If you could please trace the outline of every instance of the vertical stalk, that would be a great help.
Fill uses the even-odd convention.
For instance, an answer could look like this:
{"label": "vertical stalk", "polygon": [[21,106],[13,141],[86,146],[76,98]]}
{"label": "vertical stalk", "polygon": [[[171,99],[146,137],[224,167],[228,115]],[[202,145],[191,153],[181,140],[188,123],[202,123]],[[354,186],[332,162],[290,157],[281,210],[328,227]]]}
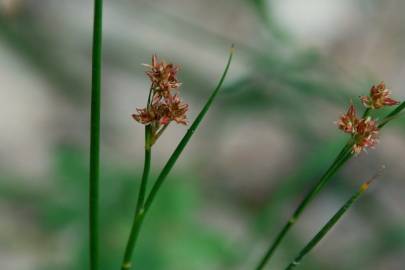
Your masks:
{"label": "vertical stalk", "polygon": [[152,136],[152,128],[150,125],[146,125],[148,126],[145,126],[145,151],[144,162],[144,166],[141,183],[138,199],[136,209],[136,213],[138,213],[143,206],[145,200],[147,185],[149,175],[150,171],[151,162],[151,158]]}
{"label": "vertical stalk", "polygon": [[124,270],[130,269],[132,265],[131,262],[132,256],[139,233],[141,225],[143,221],[144,209],[143,210],[146,193],[148,180],[150,171],[151,159],[152,135],[152,127],[148,124],[145,128],[145,149],[144,166],[140,188],[134,217],[133,223],[126,247],[122,264],[121,269]]}
{"label": "vertical stalk", "polygon": [[99,214],[99,180],[100,146],[100,114],[101,92],[101,73],[102,37],[102,18],[103,0],[94,0],[94,15],[93,36],[92,59],[92,82],[91,105],[90,147],[90,164],[89,187],[89,238],[90,260],[90,270],[98,270],[99,245],[98,243],[99,237],[99,228],[98,224]]}

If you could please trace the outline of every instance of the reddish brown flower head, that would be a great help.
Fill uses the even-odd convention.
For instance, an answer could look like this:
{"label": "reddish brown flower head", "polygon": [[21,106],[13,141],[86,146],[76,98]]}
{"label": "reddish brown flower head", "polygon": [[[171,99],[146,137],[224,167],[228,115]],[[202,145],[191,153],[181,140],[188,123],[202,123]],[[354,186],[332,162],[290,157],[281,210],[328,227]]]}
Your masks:
{"label": "reddish brown flower head", "polygon": [[156,55],[152,55],[152,61],[151,65],[145,64],[150,70],[146,72],[152,83],[152,87],[154,88],[154,92],[159,95],[163,97],[167,97],[170,93],[170,89],[176,89],[180,86],[180,82],[177,80],[176,75],[179,67],[172,64],[168,64],[164,61],[159,62]]}
{"label": "reddish brown flower head", "polygon": [[397,105],[401,102],[399,102],[391,98],[391,90],[387,89],[384,82],[381,82],[381,83],[377,85],[373,85],[370,90],[370,95],[368,96],[361,96],[360,98],[362,102],[365,107],[373,109],[377,109],[381,108],[385,106],[390,106]]}
{"label": "reddish brown flower head", "polygon": [[359,121],[356,115],[356,110],[353,104],[351,104],[346,114],[342,115],[338,121],[335,123],[337,124],[339,129],[340,129],[346,133],[350,133],[353,134],[356,130],[356,125],[357,125]]}
{"label": "reddish brown flower head", "polygon": [[168,100],[169,106],[170,116],[169,118],[179,124],[187,125],[187,118],[186,113],[188,110],[188,104],[182,102],[179,96],[178,95],[174,95]]}
{"label": "reddish brown flower head", "polygon": [[157,102],[153,103],[149,108],[137,109],[138,114],[133,114],[133,118],[138,122],[142,124],[147,125],[152,124],[156,130],[161,126],[168,125],[171,121],[175,121],[177,123],[187,125],[187,118],[186,113],[188,110],[188,105],[182,102],[178,95],[174,95],[167,99],[163,99]]}
{"label": "reddish brown flower head", "polygon": [[379,131],[378,126],[376,121],[371,119],[372,118],[368,117],[360,120],[356,126],[356,132],[354,138],[355,142],[353,146],[352,152],[358,154],[363,150],[367,148],[374,147],[378,142],[378,135]]}
{"label": "reddish brown flower head", "polygon": [[159,63],[155,54],[152,58],[152,65],[146,65],[150,70],[146,72],[152,83],[150,91],[150,98],[146,107],[142,109],[137,109],[137,112],[131,116],[138,122],[145,125],[151,125],[152,139],[151,145],[158,139],[168,125],[173,121],[179,124],[187,125],[187,118],[186,114],[188,110],[188,105],[182,102],[177,92],[173,93],[173,89],[178,89],[181,85],[176,76],[178,69],[178,67],[172,64],[167,64],[163,61]]}

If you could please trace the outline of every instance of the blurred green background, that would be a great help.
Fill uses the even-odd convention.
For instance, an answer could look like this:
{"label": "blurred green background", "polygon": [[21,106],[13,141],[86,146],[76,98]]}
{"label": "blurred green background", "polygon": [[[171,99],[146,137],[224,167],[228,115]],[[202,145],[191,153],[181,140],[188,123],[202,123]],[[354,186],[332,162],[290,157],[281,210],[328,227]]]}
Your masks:
{"label": "blurred green background", "polygon": [[[384,80],[398,100],[405,98],[405,16],[405,2],[400,0],[203,0],[105,1],[105,5],[103,90],[101,198],[102,202],[102,270],[118,269],[130,227],[141,173],[143,156],[143,128],[129,117],[135,108],[145,106],[149,82],[140,63],[148,63],[152,53],[181,65],[182,96],[190,105],[189,119],[193,119],[203,105],[224,67],[230,43],[236,43],[237,51],[224,90],[170,175],[147,219],[134,258],[140,270],[252,269],[274,236],[306,191],[327,167],[347,139],[333,123],[346,109],[351,98],[367,93],[371,85]],[[70,0],[0,0],[0,124],[0,270],[87,269],[87,221],[90,72],[92,16],[92,1]],[[382,164],[388,166],[382,178],[302,264],[299,269],[316,270],[403,270],[405,263],[405,188],[404,175],[405,123],[402,117],[384,129],[378,148],[350,161],[308,210],[270,264],[268,269],[282,269],[302,247],[362,182],[375,173]],[[187,128],[172,125],[155,146],[153,169],[155,177]]]}

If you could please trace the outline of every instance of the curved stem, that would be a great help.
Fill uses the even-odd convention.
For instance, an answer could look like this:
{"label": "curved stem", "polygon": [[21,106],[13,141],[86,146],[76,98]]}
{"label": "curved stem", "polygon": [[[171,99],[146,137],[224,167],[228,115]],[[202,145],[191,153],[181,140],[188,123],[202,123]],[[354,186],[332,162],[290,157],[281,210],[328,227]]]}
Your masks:
{"label": "curved stem", "polygon": [[99,214],[99,174],[100,152],[100,118],[101,88],[102,46],[102,18],[103,0],[94,0],[94,14],[93,37],[92,60],[92,83],[91,106],[90,148],[90,164],[89,187],[89,239],[90,261],[90,270],[98,270],[98,262],[99,252],[98,248],[99,234],[99,228],[98,224]]}
{"label": "curved stem", "polygon": [[229,69],[231,63],[233,58],[234,46],[232,45],[227,63],[224,71],[222,75],[218,84],[214,90],[206,103],[188,130],[163,168],[151,190],[151,191],[145,202],[145,212],[149,209],[153,202],[164,181],[176,162],[179,157],[191,138],[203,119],[215,99],[221,88]]}
{"label": "curved stem", "polygon": [[139,231],[143,220],[144,211],[143,208],[146,194],[147,186],[150,170],[151,161],[151,157],[152,127],[149,125],[145,127],[145,153],[144,166],[140,188],[133,222],[124,255],[124,257],[121,269],[126,270],[131,268],[131,262],[134,249],[139,235]]}

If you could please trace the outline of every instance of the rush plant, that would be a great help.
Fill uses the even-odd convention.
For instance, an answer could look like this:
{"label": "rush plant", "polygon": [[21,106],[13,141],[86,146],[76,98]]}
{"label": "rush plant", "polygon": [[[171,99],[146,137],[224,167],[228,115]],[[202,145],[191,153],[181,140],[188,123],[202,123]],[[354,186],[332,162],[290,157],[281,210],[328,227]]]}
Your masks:
{"label": "rush plant", "polygon": [[121,267],[122,270],[127,270],[132,268],[131,260],[138,237],[145,217],[153,203],[163,183],[206,114],[220,90],[227,74],[231,63],[234,49],[232,45],[226,66],[218,84],[202,109],[170,157],[156,180],[152,186],[150,193],[146,194],[148,179],[151,163],[151,157],[152,147],[171,122],[186,125],[188,105],[182,102],[179,93],[179,88],[181,84],[176,77],[178,67],[173,64],[167,64],[165,61],[159,62],[157,56],[153,55],[151,65],[146,65],[149,69],[146,73],[151,82],[146,108],[137,109],[137,113],[133,114],[133,118],[138,122],[145,125],[145,158],[144,169],[132,226],[125,251],[124,258]]}
{"label": "rush plant", "polygon": [[[133,268],[132,259],[141,231],[143,223],[159,192],[166,179],[207,113],[221,89],[230,67],[234,51],[232,45],[222,76],[198,115],[192,123],[163,167],[154,182],[150,183],[149,178],[152,161],[152,152],[154,145],[172,123],[187,125],[189,121],[187,115],[189,105],[182,100],[180,93],[181,83],[177,77],[179,66],[159,59],[156,55],[152,56],[151,63],[146,65],[146,75],[151,82],[145,107],[137,109],[132,116],[133,120],[144,126],[144,166],[136,204],[134,208],[134,214],[120,269],[127,270]],[[355,107],[351,102],[347,111],[336,122],[338,129],[347,134],[349,138],[329,167],[322,176],[309,191],[277,235],[256,266],[255,270],[261,270],[265,267],[288,233],[299,220],[306,209],[340,169],[352,158],[377,145],[380,132],[389,122],[398,117],[405,107],[405,102],[400,103],[391,97],[391,93],[383,82],[371,87],[369,95],[360,97],[361,102],[365,108],[360,118]],[[102,64],[102,20],[103,0],[94,0],[94,16],[92,62],[91,122],[90,129],[89,218],[89,240],[90,270],[99,270],[99,185],[100,151],[101,76]],[[308,244],[302,250],[286,269],[291,269],[297,266],[302,260],[330,230],[368,187],[372,180],[363,184],[357,193],[355,193]],[[374,115],[375,111],[388,106],[398,106],[380,121]]]}
{"label": "rush plant", "polygon": [[[319,180],[307,194],[277,235],[259,262],[255,269],[260,270],[264,268],[288,233],[297,222],[308,205],[313,201],[326,185],[345,163],[353,157],[358,155],[368,148],[374,148],[378,141],[378,136],[382,128],[388,123],[397,117],[401,111],[405,108],[405,102],[400,103],[390,97],[391,93],[385,86],[383,82],[370,88],[370,95],[359,97],[365,107],[362,117],[358,118],[355,107],[351,104],[347,112],[340,117],[336,123],[339,129],[350,135],[349,139],[330,166]],[[394,106],[400,104],[400,105],[380,121],[373,119],[370,115],[373,111],[388,106]]]}

